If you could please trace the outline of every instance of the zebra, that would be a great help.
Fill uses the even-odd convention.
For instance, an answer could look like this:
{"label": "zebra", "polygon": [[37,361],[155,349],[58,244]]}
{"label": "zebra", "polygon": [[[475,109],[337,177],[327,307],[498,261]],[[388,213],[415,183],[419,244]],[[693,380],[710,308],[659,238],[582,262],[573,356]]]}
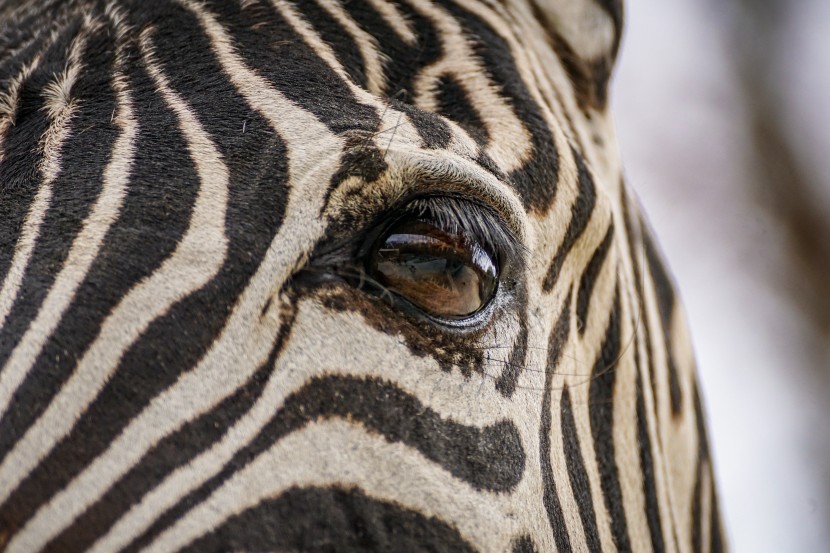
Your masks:
{"label": "zebra", "polygon": [[724,540],[692,348],[671,277],[623,172],[608,106],[608,85],[618,51],[623,18],[622,0],[6,0],[0,14],[0,551],[228,551],[724,551]]}

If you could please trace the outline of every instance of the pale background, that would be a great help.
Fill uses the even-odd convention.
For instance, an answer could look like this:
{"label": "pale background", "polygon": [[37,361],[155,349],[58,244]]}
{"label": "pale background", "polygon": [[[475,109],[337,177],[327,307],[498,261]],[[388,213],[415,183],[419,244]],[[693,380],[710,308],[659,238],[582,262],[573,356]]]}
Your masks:
{"label": "pale background", "polygon": [[612,104],[628,181],[641,197],[683,295],[696,347],[725,523],[732,550],[741,553],[830,552],[830,140],[830,2],[826,0],[629,0],[621,60],[613,87]]}

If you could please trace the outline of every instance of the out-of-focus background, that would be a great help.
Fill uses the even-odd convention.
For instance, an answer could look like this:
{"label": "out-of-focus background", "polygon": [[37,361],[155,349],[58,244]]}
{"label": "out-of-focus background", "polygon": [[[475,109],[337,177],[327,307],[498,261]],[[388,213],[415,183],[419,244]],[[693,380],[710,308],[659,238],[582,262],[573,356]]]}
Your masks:
{"label": "out-of-focus background", "polygon": [[733,551],[759,553],[830,552],[830,3],[826,0],[636,0],[627,3],[627,26],[611,99],[628,180],[639,194],[674,273],[685,303],[697,352],[727,534]]}

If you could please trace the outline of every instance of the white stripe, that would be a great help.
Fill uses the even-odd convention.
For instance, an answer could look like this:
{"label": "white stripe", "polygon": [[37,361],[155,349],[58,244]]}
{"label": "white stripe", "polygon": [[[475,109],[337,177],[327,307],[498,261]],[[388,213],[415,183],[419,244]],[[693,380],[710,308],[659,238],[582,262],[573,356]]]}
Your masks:
{"label": "white stripe", "polygon": [[[280,287],[325,228],[325,221],[318,216],[331,175],[338,169],[342,142],[312,115],[296,106],[245,65],[236,53],[228,36],[212,16],[195,3],[183,1],[184,6],[196,14],[224,71],[252,108],[262,115],[287,144],[291,190],[282,227],[274,239],[261,265],[232,311],[226,327],[197,367],[156,398],[88,468],[37,514],[38,526],[27,532],[27,545],[43,544],[67,526],[135,464],[161,438],[212,408],[242,385],[267,358],[280,327],[282,302],[275,298],[268,313],[260,317],[262,307]],[[162,273],[162,268],[153,278],[169,285],[177,282],[181,277]],[[209,259],[203,256],[195,266],[203,267],[207,276]],[[224,213],[215,209],[207,215],[224,222]],[[201,472],[192,484],[196,486],[211,475]],[[129,327],[129,321],[118,320],[122,331]],[[298,129],[302,129],[302,140],[297,140]],[[202,177],[216,176],[213,170]],[[202,159],[212,157],[202,152]],[[226,177],[223,165],[220,174]],[[196,137],[188,136],[192,144]]]}
{"label": "white stripe", "polygon": [[[575,493],[571,483],[570,472],[565,454],[562,414],[560,401],[561,391],[568,380],[568,375],[578,371],[576,359],[578,354],[574,341],[570,339],[577,329],[571,327],[569,339],[562,346],[558,365],[545,369],[553,371],[551,378],[550,424],[549,437],[550,450],[540,453],[549,457],[551,468],[551,476],[555,481],[555,493],[559,499],[566,528],[560,528],[552,525],[548,518],[548,531],[553,534],[565,532],[569,538],[573,551],[588,551],[586,540],[586,531],[581,518],[578,504],[580,499]],[[575,416],[575,421],[578,426],[582,420]],[[585,436],[580,436],[580,442],[586,440]],[[572,400],[572,412],[575,406]]]}
{"label": "white stripe", "polygon": [[282,18],[290,25],[314,51],[328,65],[336,72],[343,82],[349,85],[350,90],[358,96],[367,95],[367,93],[352,83],[350,77],[340,63],[331,47],[324,41],[319,36],[308,22],[290,5],[286,2],[278,0],[271,0],[272,5]]}
{"label": "white stripe", "polygon": [[[35,196],[25,219],[21,233],[16,245],[11,265],[0,289],[0,328],[2,328],[13,306],[18,293],[44,219],[52,199],[52,179],[44,180]],[[24,375],[11,375],[9,367],[4,367],[0,374],[0,415],[4,412],[7,407],[11,394],[18,386]],[[54,137],[62,143],[68,133],[68,129],[64,129],[63,135]],[[57,172],[44,168],[42,172],[52,174]],[[68,118],[61,118],[62,125],[67,125]]]}
{"label": "white stripe", "polygon": [[[213,278],[225,259],[227,244],[224,227],[228,187],[228,173],[219,153],[187,105],[170,87],[153,55],[147,34],[142,39],[144,61],[158,91],[175,114],[200,180],[200,184],[188,230],[171,256],[167,258],[158,270],[133,288],[105,321],[96,340],[80,361],[72,375],[47,410],[7,457],[0,468],[0,498],[5,499],[14,488],[14,483],[39,463],[61,438],[67,435],[77,420],[95,398],[116,369],[123,354],[141,335],[153,320],[167,312],[171,306]],[[37,550],[50,536],[29,532],[25,530],[9,544],[8,552]]]}
{"label": "white stripe", "polygon": [[568,43],[576,55],[588,62],[610,55],[614,43],[615,33],[615,24],[609,13],[594,0],[577,0],[566,2],[558,0],[533,0],[547,21]]}
{"label": "white stripe", "polygon": [[[428,396],[428,405],[462,423],[483,426],[505,416],[501,397],[484,375],[481,381],[449,377],[430,360],[416,360],[405,354],[401,357],[390,357],[391,353],[400,349],[399,338],[380,333],[367,326],[361,317],[352,314],[336,315],[310,301],[309,315],[300,310],[291,330],[291,336],[303,336],[301,343],[293,340],[286,345],[274,374],[250,411],[228,430],[218,443],[171,474],[118,522],[107,536],[92,549],[96,552],[115,551],[127,545],[129,537],[141,533],[161,514],[189,492],[220,471],[236,451],[254,439],[289,394],[313,374],[322,374],[329,369],[320,359],[339,360],[331,369],[392,379],[422,398]],[[90,495],[91,486],[104,487],[113,485],[115,478],[134,465],[154,442],[148,441],[173,431],[185,420],[210,409],[244,383],[267,357],[273,334],[278,330],[282,300],[275,298],[268,313],[260,320],[257,313],[271,289],[280,289],[286,275],[261,270],[254,278],[223,336],[195,371],[182,377],[176,385],[158,397],[71,488],[78,502]],[[274,242],[286,244],[289,236],[302,236],[300,229],[307,228],[311,220],[300,221],[295,212],[289,212],[283,230]],[[487,174],[482,171],[479,195],[497,198],[502,189],[493,178],[489,188]],[[267,258],[262,267],[278,262],[289,263],[293,256],[284,252],[284,258]],[[411,168],[419,165],[410,156],[404,166]],[[473,406],[463,400],[474,394],[477,400]],[[521,207],[503,200],[513,213]],[[411,183],[419,180],[401,175],[402,181]],[[322,183],[328,182],[328,176],[309,180]],[[395,187],[385,190],[395,196]],[[444,172],[454,166],[442,165]],[[525,235],[520,226],[516,234]],[[330,329],[321,335],[320,328]],[[448,190],[444,181],[441,190]]]}
{"label": "white stripe", "polygon": [[360,28],[350,15],[337,0],[318,0],[321,6],[332,15],[347,33],[351,35],[357,46],[364,63],[365,74],[367,81],[367,91],[378,96],[384,92],[386,84],[384,74],[382,56],[376,38]]}
{"label": "white stripe", "polygon": [[[17,73],[6,81],[4,89],[0,91],[0,145],[2,144],[3,136],[8,127],[15,124],[15,117],[18,107],[20,89],[26,80],[39,68],[43,55],[52,45],[60,34],[61,28],[55,28],[43,40],[37,53],[32,57],[28,63],[22,65]],[[6,59],[10,59],[29,46],[35,41],[42,38],[38,35],[34,35],[13,50],[5,52]],[[2,161],[2,152],[0,152],[0,161]]]}
{"label": "white stripe", "polygon": [[132,116],[131,100],[125,90],[118,93],[119,110],[116,122],[122,127],[122,132],[115,144],[111,160],[105,170],[102,191],[80,231],[36,318],[13,353],[9,363],[10,367],[31,366],[48,338],[57,326],[74,296],[79,285],[99,251],[108,230],[117,217],[125,192],[134,154],[133,149],[137,126]]}
{"label": "white stripe", "polygon": [[417,42],[417,37],[410,23],[398,9],[395,4],[386,0],[369,0],[369,4],[379,13],[384,20],[398,35],[405,43],[414,46]]}
{"label": "white stripe", "polygon": [[[70,100],[58,108],[52,106],[47,111],[51,121],[47,130],[41,138],[39,149],[43,156],[40,167],[43,181],[33,200],[23,225],[23,229],[16,245],[12,263],[0,290],[0,328],[2,328],[15,302],[41,230],[42,225],[52,200],[52,184],[60,172],[62,147],[70,134],[70,123],[75,111],[75,106]],[[6,412],[12,397],[24,380],[34,360],[15,361],[14,353],[0,372],[0,418]],[[70,94],[75,75],[79,70],[80,58],[86,43],[82,34],[73,41],[66,70],[44,89],[44,98],[48,103],[51,96],[49,90],[56,87]],[[2,471],[0,473],[0,498],[3,493]]]}
{"label": "white stripe", "polygon": [[[376,147],[381,151],[386,152],[403,139],[406,145],[404,149],[410,148],[422,142],[419,132],[412,124],[408,115],[391,107],[389,100],[376,97],[353,83],[331,48],[297,12],[285,3],[278,0],[271,0],[280,14],[335,73],[339,75],[357,100],[366,105],[379,109],[381,122],[373,137]],[[452,135],[448,150],[474,160],[479,154],[479,148],[473,139],[453,121],[444,119],[451,129]],[[523,128],[513,130],[521,134],[525,132]],[[319,0],[333,5],[334,0]],[[426,106],[433,111],[434,106]],[[513,143],[514,150],[519,148]]]}
{"label": "white stripe", "polygon": [[[117,114],[114,121],[122,129],[114,145],[112,156],[104,172],[102,191],[73,244],[69,254],[35,321],[25,335],[18,350],[25,352],[37,352],[57,325],[74,297],[78,287],[98,253],[107,232],[116,219],[125,195],[134,156],[134,143],[139,127],[133,116],[132,101],[123,76],[117,75],[114,80],[114,87],[117,92]],[[26,527],[32,532],[46,534],[41,522],[37,517]]]}
{"label": "white stripe", "polygon": [[[344,371],[357,377],[367,376],[394,381],[398,387],[423,399],[425,406],[462,424],[480,427],[494,424],[505,416],[502,397],[486,379],[467,378],[459,373],[448,375],[431,358],[417,359],[401,348],[399,339],[368,327],[360,316],[350,313],[333,313],[321,307],[313,298],[300,304],[291,334],[298,337],[287,344],[272,375],[252,408],[226,432],[217,443],[172,473],[119,520],[105,537],[92,548],[90,553],[115,552],[128,544],[131,537],[142,533],[162,514],[179,500],[221,470],[237,451],[252,441],[284,403],[286,397],[301,387],[310,377]],[[107,454],[88,470],[88,480],[101,479],[111,481],[108,467],[132,461],[134,450],[130,447],[141,439],[140,432],[151,432],[151,424],[165,425],[165,416],[186,411],[192,398],[212,397],[229,377],[222,377],[220,366],[210,372],[206,370],[186,376],[176,389],[164,394],[155,405],[142,414],[142,419],[152,419],[122,435]],[[86,491],[73,487],[73,493],[81,498]],[[467,400],[474,394],[476,402],[471,406]],[[163,425],[155,431],[167,431]],[[320,362],[330,358],[330,363]]]}
{"label": "white stripe", "polygon": [[532,150],[529,133],[515,113],[512,107],[500,94],[500,86],[493,83],[475,53],[457,20],[441,8],[425,0],[408,0],[412,5],[433,23],[438,31],[444,56],[420,72],[414,82],[416,107],[431,112],[440,112],[436,84],[443,76],[451,76],[467,93],[467,98],[481,119],[491,139],[484,150],[506,173],[519,168],[531,158]]}
{"label": "white stripe", "polygon": [[[8,132],[15,122],[15,117],[18,107],[19,95],[22,85],[38,67],[41,61],[42,53],[41,51],[27,64],[23,66],[17,74],[7,81],[4,90],[0,90],[0,163],[2,162],[5,154],[4,143]],[[3,317],[0,317],[0,325],[1,327]]]}
{"label": "white stripe", "polygon": [[[628,294],[620,293],[620,339],[622,347],[615,365],[606,369],[615,371],[613,395],[613,421],[612,436],[615,459],[618,469],[618,481],[622,495],[622,505],[625,513],[647,513],[646,504],[644,478],[640,461],[640,447],[643,445],[639,443],[636,405],[637,387],[637,377],[640,371],[635,358],[635,348],[632,343],[636,338],[635,330],[633,326],[632,307]],[[631,548],[635,551],[649,551],[651,547],[651,537],[646,516],[628,516],[626,519]],[[599,305],[613,305],[610,300]]]}
{"label": "white stripe", "polygon": [[[548,126],[555,139],[557,151],[563,152],[572,144],[594,145],[594,136],[614,136],[610,121],[602,121],[604,115],[595,113],[591,120],[587,122],[576,100],[571,80],[563,65],[563,61],[549,45],[547,33],[533,14],[526,10],[512,10],[511,14],[520,24],[520,32],[511,32],[505,28],[503,22],[489,14],[475,0],[454,0],[482,17],[508,42],[518,70],[537,104],[545,115]],[[613,140],[601,149],[590,147],[580,152],[594,170],[597,187],[616,187],[619,183],[619,164],[617,160],[616,144]],[[614,158],[613,164],[618,172],[599,175],[596,172],[606,164],[610,158]],[[617,197],[610,193],[609,197]]]}
{"label": "white stripe", "polygon": [[[218,526],[229,518],[295,487],[359,486],[366,495],[381,501],[392,502],[430,517],[452,522],[463,537],[481,551],[508,551],[511,534],[508,527],[519,522],[509,516],[504,502],[510,495],[480,491],[459,480],[409,446],[399,443],[390,443],[381,437],[341,420],[315,424],[287,436],[230,479],[208,499],[158,537],[145,551],[154,553],[175,552]],[[500,525],[481,523],[487,521],[502,521]]]}

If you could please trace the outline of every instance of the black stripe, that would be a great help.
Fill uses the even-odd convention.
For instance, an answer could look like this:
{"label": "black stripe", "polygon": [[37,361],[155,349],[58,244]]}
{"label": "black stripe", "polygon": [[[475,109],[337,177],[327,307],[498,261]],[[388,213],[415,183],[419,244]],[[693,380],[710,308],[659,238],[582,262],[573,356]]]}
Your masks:
{"label": "black stripe", "polygon": [[597,3],[610,15],[614,22],[615,26],[615,38],[614,43],[615,52],[620,40],[620,36],[623,25],[623,20],[624,12],[622,0],[597,0]]}
{"label": "black stripe", "polygon": [[541,471],[543,483],[543,500],[548,519],[559,553],[567,553],[572,550],[561,504],[557,492],[553,469],[550,459],[552,448],[550,433],[552,425],[552,379],[558,368],[559,361],[570,332],[570,316],[571,294],[566,302],[550,335],[548,342],[548,360],[545,371],[545,388],[542,405],[539,444],[540,449]]}
{"label": "black stripe", "polygon": [[[104,244],[61,322],[43,349],[5,418],[0,423],[0,452],[7,453],[25,431],[46,408],[97,335],[105,318],[133,285],[153,272],[173,251],[187,228],[193,203],[199,184],[186,145],[176,125],[176,118],[154,92],[154,84],[133,52],[128,52],[127,64],[132,95],[142,100],[135,102],[136,117],[140,122],[133,173],[120,216],[104,238]],[[25,521],[42,502],[74,476],[84,463],[107,445],[103,438],[121,426],[105,424],[83,436],[74,431],[75,437],[84,445],[74,452],[58,450],[30,474],[0,510],[0,526]],[[152,385],[152,378],[137,377],[127,394],[114,403],[121,409],[130,404],[125,399],[141,393],[142,386]]]}
{"label": "black stripe", "polygon": [[290,428],[294,430],[319,418],[344,418],[361,423],[368,431],[380,433],[390,442],[401,442],[419,451],[426,457],[477,489],[504,492],[511,490],[518,484],[524,471],[525,455],[518,431],[512,421],[503,420],[481,429],[446,420],[414,396],[392,384],[372,378],[362,379],[343,376],[329,376],[313,380],[287,400],[285,406],[260,435],[253,447],[257,454],[272,444]]}
{"label": "black stripe", "polygon": [[702,552],[702,516],[701,512],[702,506],[702,478],[703,464],[699,459],[697,463],[697,468],[695,472],[695,480],[692,497],[691,512],[692,517],[691,524],[692,551],[696,553]]}
{"label": "black stripe", "polygon": [[645,255],[655,289],[658,306],[660,314],[666,354],[669,385],[672,412],[676,417],[680,414],[683,400],[676,363],[673,352],[672,329],[672,318],[677,304],[672,283],[663,263],[650,233],[644,224],[640,224],[643,231],[643,240]]}
{"label": "black stripe", "polygon": [[654,553],[661,553],[665,550],[665,546],[660,515],[660,507],[656,489],[655,470],[653,459],[652,448],[648,425],[648,421],[643,392],[643,381],[640,373],[638,371],[637,380],[637,414],[638,438],[640,453],[640,460],[643,479],[643,488],[646,504],[646,514]]}
{"label": "black stripe", "polygon": [[300,1],[302,8],[297,10],[301,18],[309,24],[324,42],[330,46],[333,53],[352,81],[363,89],[368,89],[368,81],[363,58],[354,37],[331,15],[315,1]]}
{"label": "black stripe", "polygon": [[[377,40],[379,55],[385,59],[384,72],[387,80],[386,93],[390,107],[405,113],[423,141],[423,147],[433,149],[446,148],[451,138],[451,131],[447,124],[439,115],[418,109],[412,104],[415,100],[414,81],[425,67],[437,61],[443,55],[443,48],[437,31],[429,20],[404,3],[396,6],[412,28],[417,41],[414,46],[403,41],[368,2],[346,2],[343,6],[357,23]],[[381,138],[387,138],[392,142],[394,130],[387,128],[378,128]]]}
{"label": "black stripe", "polygon": [[[417,131],[422,141],[422,146],[431,149],[442,149],[448,146],[452,137],[452,132],[448,124],[439,116],[433,113],[418,109],[404,102],[392,100],[389,106],[406,114],[410,122]],[[391,134],[395,131],[383,127],[378,134],[386,138],[380,143],[393,143],[394,138]]]}
{"label": "black stripe", "polygon": [[[644,479],[644,488],[646,492],[647,508],[650,508],[648,494],[654,493],[653,499],[656,511],[655,515],[657,526],[650,521],[650,530],[653,535],[658,529],[662,546],[665,550],[664,538],[674,545],[675,551],[680,549],[676,525],[670,524],[666,531],[671,533],[667,536],[663,536],[662,525],[659,514],[660,510],[656,494],[656,483],[654,476],[653,460],[649,449],[649,459],[648,463],[643,460],[643,452],[641,448],[641,464],[644,468],[648,464],[651,468],[651,484]],[[659,422],[653,360],[651,349],[650,334],[647,330],[643,333],[645,337],[645,348],[649,355],[648,369],[651,381],[650,386],[652,390],[653,403],[651,412],[656,430],[654,436],[654,446],[658,458],[663,458],[663,446],[659,426]],[[639,402],[643,396],[643,387],[642,374],[638,374],[638,419],[646,422],[648,415],[645,410],[645,405],[640,406]],[[642,368],[642,352],[639,342],[635,339],[633,344],[635,356],[635,366]],[[631,241],[631,229],[628,218],[628,205],[624,203],[624,216],[626,220],[626,230]],[[651,439],[645,426],[642,430],[646,439]],[[633,264],[635,273],[639,272],[636,258]],[[641,307],[643,304],[642,295],[638,296]],[[642,288],[638,283],[637,289],[641,292]],[[647,491],[649,487],[653,488],[652,492]],[[653,548],[655,539],[652,535]],[[643,468],[644,475],[648,472]],[[641,438],[641,444],[646,443]],[[634,321],[637,325],[640,321]]]}
{"label": "black stripe", "polygon": [[[165,315],[152,323],[137,342],[124,354],[117,371],[71,432],[33,472],[29,481],[38,491],[19,490],[29,507],[48,498],[44,493],[62,486],[108,447],[125,426],[158,394],[196,364],[221,330],[237,298],[256,271],[282,221],[287,194],[285,187],[287,153],[284,145],[265,122],[245,104],[228,82],[214,77],[222,73],[210,54],[203,54],[196,60],[181,55],[184,46],[168,44],[168,48],[158,48],[156,57],[171,85],[185,100],[214,140],[230,171],[230,186],[225,228],[228,244],[226,262],[216,276],[200,290],[172,306]],[[182,12],[179,17],[158,18],[157,35],[163,40],[177,36],[180,28],[199,29],[189,13]],[[206,38],[195,32],[185,38],[194,52],[210,52]],[[157,16],[150,7],[141,12],[144,18]],[[222,98],[222,110],[215,110],[216,97]],[[193,80],[192,74],[208,76],[203,80]],[[243,120],[248,121],[244,134],[240,125]],[[153,378],[143,377],[151,367]],[[169,339],[186,335],[186,339]]]}
{"label": "black stripe", "polygon": [[322,218],[327,210],[330,198],[340,185],[350,178],[357,177],[368,183],[374,182],[381,177],[388,167],[385,161],[383,152],[377,149],[368,137],[357,135],[347,137],[340,160],[340,166],[331,178],[320,213]]}
{"label": "black stripe", "polygon": [[504,492],[514,489],[524,472],[526,458],[518,431],[511,421],[503,420],[481,429],[446,420],[415,397],[392,384],[373,378],[363,379],[345,376],[326,376],[313,379],[287,399],[284,405],[264,427],[253,442],[236,453],[223,470],[162,515],[154,524],[125,551],[137,551],[151,542],[153,538],[192,508],[206,499],[229,478],[284,437],[319,419],[342,418],[362,425],[368,432],[379,433],[389,442],[400,442],[419,451],[422,455],[441,466],[451,474],[477,489]]}
{"label": "black stripe", "polygon": [[344,2],[343,6],[360,27],[376,38],[380,55],[388,61],[384,65],[384,70],[387,80],[387,96],[405,103],[412,103],[415,98],[414,81],[424,68],[438,61],[444,53],[438,32],[429,20],[406,3],[396,3],[396,8],[412,29],[417,43],[411,45],[403,41],[378,12],[367,2]]}
{"label": "black stripe", "polygon": [[531,537],[526,535],[527,536],[522,536],[516,540],[514,542],[512,546],[512,553],[537,553],[537,550],[533,541]]}
{"label": "black stripe", "polygon": [[[495,384],[496,389],[505,397],[511,398],[517,386],[519,377],[524,369],[528,348],[527,349],[529,332],[526,319],[522,316],[518,322],[519,328],[518,335],[511,349],[509,358]],[[523,297],[518,308],[519,313],[527,313],[527,302]]]}
{"label": "black stripe", "polygon": [[580,446],[579,439],[573,412],[570,392],[566,384],[562,391],[560,399],[560,414],[562,423],[563,445],[573,495],[577,503],[588,550],[592,552],[600,552],[601,548],[592,493]]}
{"label": "black stripe", "polygon": [[38,52],[46,48],[49,43],[49,35],[45,30],[31,25],[32,17],[16,20],[10,25],[8,19],[0,32],[0,82],[7,86],[10,81],[20,74],[25,65],[29,64],[36,56]]}
{"label": "black stripe", "polygon": [[479,114],[471,101],[469,92],[452,77],[444,74],[435,85],[437,89],[438,112],[445,117],[458,123],[479,145],[484,146],[490,142],[490,136]]}
{"label": "black stripe", "polygon": [[569,43],[561,36],[559,29],[547,15],[547,10],[539,5],[538,0],[532,0],[530,4],[535,18],[546,32],[546,36],[549,45],[559,59],[572,87],[573,96],[582,112],[587,114],[587,108],[593,106],[599,106],[594,85],[589,74],[588,64],[578,56]]}
{"label": "black stripe", "polygon": [[[656,387],[654,379],[654,375],[653,356],[649,353],[648,369],[651,381],[650,386],[652,390],[653,404],[651,413],[655,423],[656,431],[654,437],[654,447],[657,453],[657,458],[662,458],[663,450],[662,442],[659,427],[659,421],[657,404]],[[642,368],[642,352],[639,342],[635,338],[633,344],[635,359],[635,366]],[[669,541],[674,544],[674,549],[679,550],[679,544],[676,526],[670,523],[668,531],[672,532],[670,536],[667,536]],[[646,351],[650,352],[651,348],[650,333],[646,330],[644,334],[646,341],[645,345]],[[648,417],[645,410],[641,411],[638,405],[638,417],[642,417],[646,421]],[[642,375],[638,374],[639,383],[638,386],[639,394],[642,395]],[[655,501],[658,511],[657,520],[659,523],[659,503],[656,498],[656,489],[655,491]],[[627,206],[624,206],[624,216],[627,217]],[[635,274],[637,271],[637,261],[634,262]],[[638,296],[641,307],[642,305],[642,296]],[[631,229],[627,226],[627,232],[631,233]],[[639,325],[639,321],[635,320],[634,323]],[[662,530],[659,536],[663,537]],[[651,439],[647,433],[646,438]],[[652,478],[654,469],[652,467]],[[640,285],[637,290],[641,290]],[[627,219],[625,224],[628,225]]]}
{"label": "black stripe", "polygon": [[30,49],[30,54],[23,57],[23,59],[30,58],[33,52],[32,47],[37,48],[41,46],[48,36],[44,29],[35,29],[31,24],[40,14],[35,10],[31,9],[21,13],[20,6],[8,1],[0,5],[0,20],[5,21],[0,33],[0,82],[6,82],[9,76],[7,72],[8,66],[7,62],[20,60],[19,50]]}
{"label": "black stripe", "polygon": [[109,530],[135,503],[136,499],[148,493],[168,475],[211,447],[250,409],[261,396],[275,368],[275,362],[284,345],[293,321],[293,312],[282,325],[277,341],[265,363],[255,372],[247,382],[210,411],[191,421],[158,442],[139,462],[114,484],[106,493],[45,547],[46,551],[84,551]]}
{"label": "black stripe", "polygon": [[613,240],[614,230],[614,225],[612,221],[603,240],[596,250],[581,277],[576,307],[576,314],[579,333],[583,335],[586,328],[587,319],[594,286],[598,275],[603,266],[605,260]]}
{"label": "black stripe", "polygon": [[[373,136],[362,133],[347,133],[339,162],[339,166],[330,179],[319,213],[320,218],[325,218],[330,206],[329,203],[332,196],[344,182],[353,177],[359,178],[365,183],[371,183],[377,181],[388,168],[385,158],[386,152],[379,150],[373,140]],[[359,193],[353,189],[347,193]],[[395,137],[390,135],[390,139]],[[348,227],[353,230],[353,226]]]}
{"label": "black stripe", "polygon": [[615,451],[613,430],[614,390],[616,381],[617,365],[621,351],[621,311],[619,291],[617,289],[608,325],[599,356],[593,368],[589,390],[591,427],[605,504],[611,518],[612,535],[618,551],[627,551],[631,549]]}
{"label": "black stripe", "polygon": [[48,40],[48,35],[53,31],[63,29],[68,23],[70,18],[80,21],[77,17],[75,2],[53,1],[48,2],[6,1],[0,3],[0,18],[5,22],[0,33],[0,58],[5,57],[8,52],[28,40],[41,41]]}
{"label": "black stripe", "polygon": [[[236,46],[237,52],[251,68],[268,81],[291,101],[312,114],[336,134],[359,130],[371,133],[378,130],[380,123],[379,115],[374,107],[359,103],[344,80],[328,66],[279,14],[272,6],[256,3],[242,9],[238,3],[210,1],[205,3],[209,10],[217,15]],[[162,11],[169,19],[174,17],[179,21],[190,21],[191,17],[180,14],[175,7],[166,6]],[[181,41],[181,33],[167,37],[172,41]],[[159,42],[159,50],[168,49],[166,42]],[[196,26],[191,32],[199,32],[200,27]]]}
{"label": "black stripe", "polygon": [[200,553],[214,551],[294,551],[307,553],[354,552],[403,552],[426,551],[438,553],[473,552],[474,548],[448,523],[393,503],[380,501],[367,496],[356,489],[332,488],[316,488],[304,489],[292,488],[281,495],[231,518],[216,529],[181,550],[188,553]]}
{"label": "black stripe", "polygon": [[453,2],[444,0],[440,3],[461,24],[474,51],[481,61],[492,82],[498,83],[502,95],[529,133],[532,149],[529,160],[523,167],[512,172],[509,176],[509,180],[518,193],[527,211],[546,213],[552,204],[556,193],[559,173],[559,155],[554,146],[555,142],[542,111],[530,93],[517,69],[508,43],[482,19]]}
{"label": "black stripe", "polygon": [[[61,32],[56,40],[43,55],[40,66],[20,85],[14,125],[7,130],[3,142],[3,158],[0,164],[0,219],[3,223],[0,227],[0,279],[6,279],[13,258],[14,250],[32,202],[41,185],[42,178],[39,169],[42,157],[38,143],[49,127],[50,121],[44,107],[43,88],[65,68],[65,52],[80,27],[79,21],[75,21]],[[0,355],[8,355],[11,345],[6,342],[5,332],[0,335]],[[6,360],[2,356],[0,365]],[[14,68],[15,73],[20,68]]]}
{"label": "black stripe", "polygon": [[[546,78],[553,93],[553,98],[547,100],[552,103],[555,101],[561,108],[564,119],[562,123],[565,127],[565,134],[575,141],[578,151],[586,151],[585,145],[582,140],[580,133],[576,131],[573,119],[573,115],[569,110],[565,109],[565,103],[563,99],[569,95],[570,91],[566,87],[554,86],[550,78]],[[531,1],[530,6],[534,17],[548,33],[549,45],[555,50],[556,46],[555,41],[562,41],[556,33],[547,27],[547,18],[535,1]],[[567,64],[569,60],[563,59],[562,63]],[[551,111],[554,111],[551,105]],[[566,72],[569,70],[565,67]]]}
{"label": "black stripe", "polygon": [[[711,509],[710,530],[710,552],[715,553],[725,549],[720,518],[719,501],[716,489],[708,436],[705,421],[705,411],[703,407],[697,383],[693,381],[692,391],[695,410],[695,419],[698,438],[698,466],[695,491],[697,496],[701,493],[699,489],[704,465],[710,476]],[[697,510],[697,520],[692,528],[698,528],[703,523],[700,519],[699,507],[700,498],[695,496],[693,507],[693,521],[696,508]],[[701,537],[693,535],[698,543]]]}
{"label": "black stripe", "polygon": [[722,553],[724,550],[724,539],[721,532],[722,530],[719,509],[719,501],[717,494],[711,462],[709,464],[711,488],[711,509],[710,532],[710,553]]}
{"label": "black stripe", "polygon": [[695,409],[695,417],[696,429],[698,436],[698,458],[707,461],[711,460],[707,428],[706,429],[705,412],[702,402],[697,383],[693,381],[692,392]]}
{"label": "black stripe", "polygon": [[601,111],[607,107],[608,95],[608,84],[619,48],[622,26],[622,9],[621,0],[598,0],[599,5],[609,14],[614,24],[614,36],[609,50],[592,59],[586,59],[577,54],[561,34],[558,27],[546,14],[546,10],[535,1],[530,4],[537,20],[545,28],[550,45],[559,58],[573,86],[573,94],[581,110],[590,120],[591,116],[590,108]]}
{"label": "black stripe", "polygon": [[[648,374],[654,400],[653,405],[653,414],[655,421],[659,421],[658,389],[656,379],[656,372],[654,362],[654,351],[651,338],[649,313],[645,308],[645,301],[643,277],[644,269],[642,255],[642,242],[636,239],[632,213],[631,199],[627,193],[627,186],[621,181],[620,193],[626,237],[631,258],[637,295],[638,318],[636,325],[646,330],[642,334],[645,340],[645,348],[648,358]],[[641,352],[638,346],[634,351],[638,358],[637,366],[640,366]],[[661,436],[658,432],[656,436],[658,447],[662,450]],[[638,217],[638,229],[642,229],[641,221]]]}
{"label": "black stripe", "polygon": [[592,176],[580,154],[572,149],[572,154],[577,166],[578,180],[578,194],[571,208],[571,218],[565,236],[550,265],[543,283],[544,292],[550,292],[557,282],[562,265],[577,240],[583,233],[593,213],[596,202],[596,190]]}
{"label": "black stripe", "polygon": [[87,35],[87,45],[81,57],[79,76],[71,91],[71,97],[76,100],[74,113],[69,123],[69,135],[61,150],[60,170],[52,185],[52,198],[43,220],[40,232],[13,307],[3,328],[3,350],[0,354],[0,364],[4,363],[11,352],[19,343],[34,319],[63,265],[76,237],[100,192],[103,172],[110,157],[111,150],[119,131],[110,119],[115,110],[115,97],[109,79],[114,61],[113,51],[107,47],[112,38],[108,28],[104,27],[93,34]]}

